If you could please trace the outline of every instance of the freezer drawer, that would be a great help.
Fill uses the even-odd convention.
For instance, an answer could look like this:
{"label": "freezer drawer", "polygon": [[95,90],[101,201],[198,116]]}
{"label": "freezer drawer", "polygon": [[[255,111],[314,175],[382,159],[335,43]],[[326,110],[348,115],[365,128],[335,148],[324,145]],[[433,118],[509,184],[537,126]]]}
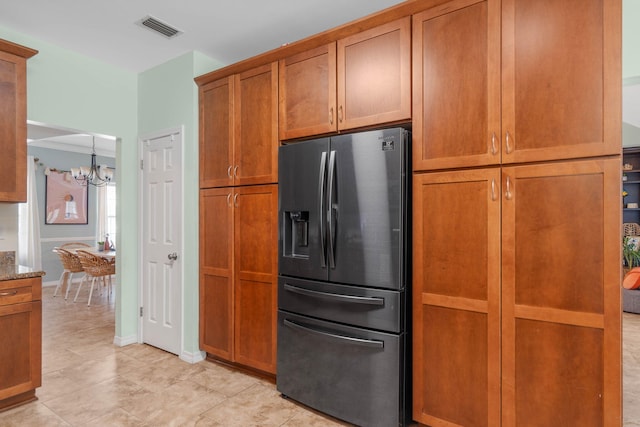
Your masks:
{"label": "freezer drawer", "polygon": [[404,425],[406,413],[405,402],[404,348],[405,335],[388,334],[351,327],[278,311],[278,348],[277,389],[284,395],[320,411],[360,426],[393,426]]}
{"label": "freezer drawer", "polygon": [[394,291],[335,284],[280,276],[278,280],[278,308],[282,310],[341,323],[389,332],[399,333],[404,330],[404,291]]}

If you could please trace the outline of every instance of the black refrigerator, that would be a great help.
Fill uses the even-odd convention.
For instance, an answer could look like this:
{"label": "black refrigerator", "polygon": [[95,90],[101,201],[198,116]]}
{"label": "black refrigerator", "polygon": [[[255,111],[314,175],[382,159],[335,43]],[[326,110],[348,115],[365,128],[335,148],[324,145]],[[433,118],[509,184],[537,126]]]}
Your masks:
{"label": "black refrigerator", "polygon": [[290,143],[279,148],[279,250],[277,388],[284,396],[343,420],[362,426],[404,426],[410,416],[409,351],[408,312],[410,243],[408,238],[410,181],[409,160],[410,132],[402,128],[393,128]]}

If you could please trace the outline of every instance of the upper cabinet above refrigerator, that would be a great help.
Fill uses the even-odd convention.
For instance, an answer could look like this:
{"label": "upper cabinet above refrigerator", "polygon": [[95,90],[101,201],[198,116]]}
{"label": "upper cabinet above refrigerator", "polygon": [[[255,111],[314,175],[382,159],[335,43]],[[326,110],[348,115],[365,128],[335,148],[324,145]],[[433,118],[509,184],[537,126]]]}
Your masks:
{"label": "upper cabinet above refrigerator", "polygon": [[406,17],[302,53],[288,57],[279,61],[280,114],[279,119],[279,135],[281,140],[333,133],[337,131],[387,123],[407,121],[411,119],[411,43],[410,18]]}

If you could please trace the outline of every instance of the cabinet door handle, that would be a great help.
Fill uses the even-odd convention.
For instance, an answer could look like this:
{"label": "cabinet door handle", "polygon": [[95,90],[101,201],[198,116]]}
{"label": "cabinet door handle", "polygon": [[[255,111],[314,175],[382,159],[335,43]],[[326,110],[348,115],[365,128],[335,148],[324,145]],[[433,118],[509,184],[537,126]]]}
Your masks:
{"label": "cabinet door handle", "polygon": [[343,123],[343,109],[342,105],[340,105],[338,111],[339,122]]}
{"label": "cabinet door handle", "polygon": [[237,192],[234,196],[234,205],[237,209],[239,207],[238,202],[238,198],[239,194]]}
{"label": "cabinet door handle", "polygon": [[233,166],[231,165],[229,165],[227,172],[228,177],[231,178],[232,178],[232,170]]}
{"label": "cabinet door handle", "polygon": [[496,183],[494,178],[492,178],[491,185],[491,199],[492,201],[496,201],[497,200]]}
{"label": "cabinet door handle", "polygon": [[509,176],[507,176],[506,181],[506,187],[505,196],[507,200],[511,200],[513,196],[511,189],[511,180]]}
{"label": "cabinet door handle", "polygon": [[491,142],[491,153],[492,155],[496,155],[498,153],[497,140],[496,133],[494,132],[492,133]]}
{"label": "cabinet door handle", "polygon": [[239,167],[237,164],[233,169],[233,176],[237,178],[238,176],[237,171]]}
{"label": "cabinet door handle", "polygon": [[330,124],[333,124],[333,107],[331,107],[329,113],[329,120]]}
{"label": "cabinet door handle", "polygon": [[226,197],[228,207],[231,207],[231,194],[230,192],[227,196],[227,199]]}
{"label": "cabinet door handle", "polygon": [[3,292],[1,292],[0,295],[0,297],[11,296],[13,296],[17,294],[17,290],[13,290],[15,291]]}
{"label": "cabinet door handle", "polygon": [[506,133],[505,139],[506,141],[506,153],[509,154],[513,151],[513,149],[512,138],[508,130]]}

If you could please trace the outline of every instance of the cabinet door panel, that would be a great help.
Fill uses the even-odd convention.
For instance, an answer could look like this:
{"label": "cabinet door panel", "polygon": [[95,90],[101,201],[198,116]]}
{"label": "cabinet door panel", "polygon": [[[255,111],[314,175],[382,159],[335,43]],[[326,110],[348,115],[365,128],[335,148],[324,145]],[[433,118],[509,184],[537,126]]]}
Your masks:
{"label": "cabinet door panel", "polygon": [[234,259],[235,279],[234,301],[235,357],[236,362],[267,372],[275,373],[276,363],[277,259],[277,228],[278,194],[276,185],[241,187],[236,189],[235,208],[235,255]]}
{"label": "cabinet door panel", "polygon": [[234,153],[234,185],[240,185],[270,183],[277,182],[278,116],[278,64],[275,62],[235,76],[235,95],[234,112],[235,116]]}
{"label": "cabinet door panel", "polygon": [[9,398],[33,390],[41,385],[41,344],[42,330],[41,301],[28,302],[30,303],[14,304],[0,307],[0,328],[3,332],[0,336],[0,391],[0,400]]}
{"label": "cabinet door panel", "polygon": [[504,0],[503,5],[503,162],[518,162],[615,154],[620,153],[620,88],[621,84],[620,51],[620,2],[599,0]]}
{"label": "cabinet door panel", "polygon": [[468,1],[447,3],[414,16],[413,21],[413,112],[414,170],[419,170],[496,164],[500,163],[500,41],[499,22],[500,14],[499,1]]}
{"label": "cabinet door panel", "polygon": [[289,139],[332,132],[337,130],[336,91],[336,43],[329,44],[279,61],[279,91],[280,107],[279,124],[280,140]]}
{"label": "cabinet door panel", "polygon": [[502,326],[503,336],[503,425],[509,426],[524,422],[534,425],[619,425],[621,421],[620,274],[620,159],[596,159],[590,160],[503,168]]}
{"label": "cabinet door panel", "polygon": [[411,89],[410,18],[407,17],[338,41],[337,48],[338,92],[338,129],[347,129],[383,123],[411,119]]}
{"label": "cabinet door panel", "polygon": [[413,316],[414,336],[413,358],[414,368],[414,385],[413,416],[415,420],[428,425],[439,425],[447,421],[458,425],[491,426],[499,424],[500,413],[500,174],[498,168],[439,173],[415,174],[413,200],[414,208]]}
{"label": "cabinet door panel", "polygon": [[233,360],[233,251],[234,246],[233,235],[233,215],[232,202],[233,194],[230,188],[201,190],[200,195],[200,324],[200,347],[207,352],[228,360]]}
{"label": "cabinet door panel", "polygon": [[0,51],[0,152],[2,152],[2,163],[0,167],[0,201],[21,202],[26,201],[26,96],[26,59]]}
{"label": "cabinet door panel", "polygon": [[218,187],[232,185],[233,181],[232,169],[233,161],[233,76],[210,83],[199,89],[200,107],[200,137],[199,158],[200,188]]}

